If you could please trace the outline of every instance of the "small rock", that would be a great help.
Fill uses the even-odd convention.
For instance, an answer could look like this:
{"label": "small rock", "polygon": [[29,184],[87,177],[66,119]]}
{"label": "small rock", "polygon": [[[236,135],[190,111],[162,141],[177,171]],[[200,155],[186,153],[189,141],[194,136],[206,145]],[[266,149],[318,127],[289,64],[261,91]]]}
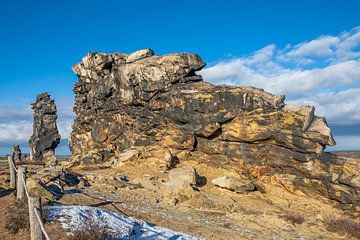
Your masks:
{"label": "small rock", "polygon": [[135,52],[130,54],[126,59],[126,63],[131,63],[145,58],[150,57],[154,55],[154,52],[150,49],[149,48],[145,49],[139,50]]}
{"label": "small rock", "polygon": [[183,167],[179,168],[175,168],[170,170],[169,173],[169,177],[171,181],[179,181],[177,180],[183,181],[189,184],[196,185],[198,181],[198,174],[197,174],[195,169],[191,167]]}
{"label": "small rock", "polygon": [[316,217],[316,221],[320,222],[324,222],[325,220],[321,214],[318,214]]}
{"label": "small rock", "polygon": [[179,152],[176,156],[180,161],[184,161],[188,160],[189,157],[191,157],[191,155],[190,151],[184,150],[186,151],[183,151]]}
{"label": "small rock", "polygon": [[178,203],[178,199],[176,198],[171,198],[169,202],[169,204],[173,205],[174,206]]}
{"label": "small rock", "polygon": [[138,149],[128,149],[120,154],[116,157],[109,161],[106,165],[115,166],[113,165],[118,165],[122,163],[133,161],[137,160],[139,156],[140,152],[140,150]]}
{"label": "small rock", "polygon": [[144,158],[147,160],[145,160],[148,165],[148,167],[157,169],[161,172],[165,172],[170,169],[174,167],[175,163],[175,160],[170,151],[166,148],[160,147],[158,146],[152,149],[151,149],[144,153]]}

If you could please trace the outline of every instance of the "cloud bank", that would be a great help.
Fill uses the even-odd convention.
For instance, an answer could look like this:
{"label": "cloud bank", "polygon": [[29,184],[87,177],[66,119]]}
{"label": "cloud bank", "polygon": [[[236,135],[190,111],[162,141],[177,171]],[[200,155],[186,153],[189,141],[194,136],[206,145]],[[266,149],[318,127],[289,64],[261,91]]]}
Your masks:
{"label": "cloud bank", "polygon": [[294,45],[288,45],[283,48],[279,48],[273,44],[266,46],[250,55],[222,61],[201,71],[204,80],[216,84],[221,84],[247,86],[254,86],[276,94],[285,94],[289,102],[315,105],[317,115],[326,116],[331,125],[348,125],[360,123],[360,26],[333,36],[328,35]]}
{"label": "cloud bank", "polygon": [[[27,142],[32,134],[32,127],[33,121],[32,110],[29,108],[18,108],[8,106],[10,107],[0,107],[0,144],[5,145]],[[68,104],[60,104],[60,107],[58,104],[58,113],[59,117],[57,123],[60,134],[62,139],[68,139],[70,135],[71,131],[71,127],[74,116],[74,114],[71,110],[72,106]]]}

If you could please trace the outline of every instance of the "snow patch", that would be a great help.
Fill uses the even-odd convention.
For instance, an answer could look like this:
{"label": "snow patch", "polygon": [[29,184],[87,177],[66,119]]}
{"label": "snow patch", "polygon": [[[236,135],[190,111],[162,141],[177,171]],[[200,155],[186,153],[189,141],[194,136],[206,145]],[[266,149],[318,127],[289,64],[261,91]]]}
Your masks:
{"label": "snow patch", "polygon": [[126,216],[121,214],[94,207],[84,206],[47,206],[45,208],[47,215],[49,221],[60,221],[63,228],[70,229],[70,231],[74,231],[80,223],[84,222],[87,219],[92,218],[101,225],[105,225],[112,232],[115,239],[144,240],[151,240],[155,239],[164,240],[166,239],[171,240],[198,240],[199,238],[173,231],[169,229],[160,227],[135,218]]}

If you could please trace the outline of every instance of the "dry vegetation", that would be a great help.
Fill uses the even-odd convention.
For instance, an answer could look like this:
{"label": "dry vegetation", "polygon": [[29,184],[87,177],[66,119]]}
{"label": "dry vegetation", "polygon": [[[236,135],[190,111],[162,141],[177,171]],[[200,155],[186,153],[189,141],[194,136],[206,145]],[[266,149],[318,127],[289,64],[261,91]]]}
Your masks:
{"label": "dry vegetation", "polygon": [[298,215],[290,214],[286,214],[288,215],[283,215],[282,218],[287,221],[293,224],[293,225],[298,224],[302,224],[305,220],[302,216]]}
{"label": "dry vegetation", "polygon": [[9,165],[8,164],[8,162],[6,158],[1,157],[0,160],[0,167],[5,166]]}
{"label": "dry vegetation", "polygon": [[17,165],[34,165],[45,166],[45,163],[43,162],[36,162],[28,160],[23,161],[14,163]]}
{"label": "dry vegetation", "polygon": [[30,226],[28,208],[27,201],[15,201],[8,209],[5,215],[6,218],[5,227],[11,234],[15,234],[21,229],[26,229],[28,230]]}
{"label": "dry vegetation", "polygon": [[73,235],[69,237],[69,240],[109,240],[113,239],[112,234],[109,228],[104,224],[100,224],[106,222],[106,220],[101,218],[99,222],[94,218],[87,218],[81,222],[77,227],[76,229],[72,231]]}
{"label": "dry vegetation", "polygon": [[353,220],[342,218],[338,219],[328,219],[326,222],[326,227],[328,231],[335,232],[341,234],[346,234],[356,239],[360,239],[360,222]]}

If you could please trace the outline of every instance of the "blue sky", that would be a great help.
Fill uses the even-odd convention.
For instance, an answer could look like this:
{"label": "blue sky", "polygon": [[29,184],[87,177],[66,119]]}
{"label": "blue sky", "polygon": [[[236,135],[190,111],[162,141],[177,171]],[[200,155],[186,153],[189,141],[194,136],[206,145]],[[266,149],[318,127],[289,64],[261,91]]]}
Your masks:
{"label": "blue sky", "polygon": [[[360,1],[279,1],[230,1],[205,0],[159,1],[57,1],[53,0],[21,1],[0,2],[0,48],[2,56],[0,60],[0,79],[2,92],[0,96],[0,153],[8,152],[11,144],[18,142],[25,146],[31,130],[31,112],[28,107],[38,93],[48,91],[56,100],[59,112],[59,126],[62,134],[65,138],[71,130],[73,95],[71,89],[77,78],[71,71],[71,66],[80,61],[87,52],[93,51],[129,53],[142,48],[151,48],[158,54],[174,52],[197,52],[208,64],[206,69],[201,72],[205,80],[216,84],[251,85],[279,94],[285,93],[289,102],[313,104],[317,107],[317,114],[326,116],[333,129],[338,145],[336,149],[360,149],[360,69],[359,50],[360,38]],[[68,153],[65,142],[57,153]]]}

